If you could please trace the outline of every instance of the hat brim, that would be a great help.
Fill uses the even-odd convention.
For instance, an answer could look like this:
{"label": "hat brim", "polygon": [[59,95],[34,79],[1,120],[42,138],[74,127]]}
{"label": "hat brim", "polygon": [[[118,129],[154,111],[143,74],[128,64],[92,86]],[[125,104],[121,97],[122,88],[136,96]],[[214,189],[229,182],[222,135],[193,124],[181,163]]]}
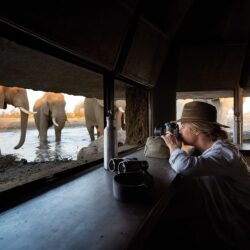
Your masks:
{"label": "hat brim", "polygon": [[227,128],[231,128],[228,126],[224,125],[217,122],[213,122],[207,121],[196,119],[181,119],[183,118],[179,119],[176,121],[172,121],[175,122],[200,122],[213,124],[217,125],[221,127]]}

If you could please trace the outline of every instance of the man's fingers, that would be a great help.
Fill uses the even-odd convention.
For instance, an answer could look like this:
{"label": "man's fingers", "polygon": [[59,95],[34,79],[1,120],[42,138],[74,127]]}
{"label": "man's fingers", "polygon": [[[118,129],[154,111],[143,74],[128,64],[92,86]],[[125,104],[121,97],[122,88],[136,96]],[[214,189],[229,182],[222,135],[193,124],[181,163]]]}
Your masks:
{"label": "man's fingers", "polygon": [[167,144],[168,144],[167,139],[163,134],[161,137],[165,142]]}

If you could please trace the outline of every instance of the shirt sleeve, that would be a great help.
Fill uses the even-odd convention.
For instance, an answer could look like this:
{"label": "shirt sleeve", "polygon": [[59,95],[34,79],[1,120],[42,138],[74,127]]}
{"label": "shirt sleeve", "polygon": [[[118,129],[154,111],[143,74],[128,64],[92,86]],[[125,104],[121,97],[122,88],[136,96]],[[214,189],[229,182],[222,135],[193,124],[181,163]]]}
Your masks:
{"label": "shirt sleeve", "polygon": [[184,151],[178,148],[174,150],[170,156],[169,161],[169,162],[174,170],[178,173],[179,173],[188,168],[189,162],[189,158],[187,152]]}
{"label": "shirt sleeve", "polygon": [[172,153],[169,159],[171,166],[176,172],[184,175],[195,176],[221,175],[228,175],[228,167],[232,161],[231,157],[228,157],[222,150],[218,151],[210,151],[209,153],[203,154],[200,156],[191,156],[186,152],[180,149],[175,149]]}

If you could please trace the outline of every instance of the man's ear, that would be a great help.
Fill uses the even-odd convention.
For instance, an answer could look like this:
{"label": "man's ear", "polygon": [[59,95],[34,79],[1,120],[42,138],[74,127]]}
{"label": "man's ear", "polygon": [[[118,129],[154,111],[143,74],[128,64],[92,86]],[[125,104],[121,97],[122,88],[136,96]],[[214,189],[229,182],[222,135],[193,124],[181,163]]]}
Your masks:
{"label": "man's ear", "polygon": [[196,129],[193,129],[192,131],[194,135],[198,136],[200,133],[200,131]]}

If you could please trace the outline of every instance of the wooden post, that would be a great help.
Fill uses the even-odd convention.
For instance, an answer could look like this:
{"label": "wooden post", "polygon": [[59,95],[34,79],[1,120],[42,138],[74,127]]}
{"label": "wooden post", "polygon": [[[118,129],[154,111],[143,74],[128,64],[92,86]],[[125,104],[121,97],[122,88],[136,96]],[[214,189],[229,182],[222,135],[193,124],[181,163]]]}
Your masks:
{"label": "wooden post", "polygon": [[104,74],[103,78],[104,94],[104,118],[103,116],[104,122],[104,128],[106,125],[106,117],[109,110],[113,111],[112,112],[113,115],[114,113],[114,78],[112,74]]}
{"label": "wooden post", "polygon": [[234,127],[233,142],[237,144],[241,144],[242,142],[243,121],[243,89],[238,85],[234,90]]}

